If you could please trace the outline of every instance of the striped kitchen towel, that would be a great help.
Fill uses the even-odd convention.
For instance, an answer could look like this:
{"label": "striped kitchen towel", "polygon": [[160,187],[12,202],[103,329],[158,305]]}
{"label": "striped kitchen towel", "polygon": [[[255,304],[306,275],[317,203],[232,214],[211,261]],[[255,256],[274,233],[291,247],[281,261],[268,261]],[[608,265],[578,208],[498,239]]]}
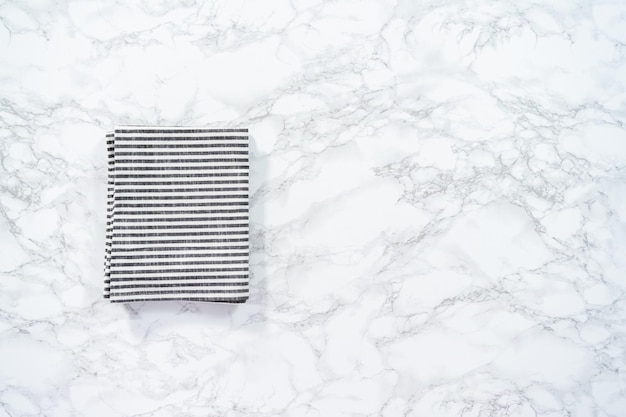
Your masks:
{"label": "striped kitchen towel", "polygon": [[248,216],[248,129],[228,129],[172,127],[122,126],[106,135],[108,158],[108,177],[104,296],[112,302],[176,300],[242,303],[248,299],[248,257],[249,253]]}

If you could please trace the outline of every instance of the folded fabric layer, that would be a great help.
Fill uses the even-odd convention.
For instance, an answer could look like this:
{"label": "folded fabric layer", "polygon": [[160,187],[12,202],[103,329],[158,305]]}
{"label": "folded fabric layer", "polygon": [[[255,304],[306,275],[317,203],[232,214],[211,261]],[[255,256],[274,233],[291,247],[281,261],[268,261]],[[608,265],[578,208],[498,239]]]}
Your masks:
{"label": "folded fabric layer", "polygon": [[249,244],[248,213],[248,129],[223,129],[168,127],[122,126],[106,135],[108,158],[107,222],[106,235],[104,297],[113,302],[124,302],[158,300],[180,300],[242,303],[248,299],[248,266]]}

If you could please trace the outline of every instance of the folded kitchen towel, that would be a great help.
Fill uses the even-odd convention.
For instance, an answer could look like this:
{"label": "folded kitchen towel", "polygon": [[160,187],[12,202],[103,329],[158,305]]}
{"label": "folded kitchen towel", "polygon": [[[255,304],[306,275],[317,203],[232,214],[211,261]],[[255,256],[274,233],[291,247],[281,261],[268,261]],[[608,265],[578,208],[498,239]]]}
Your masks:
{"label": "folded kitchen towel", "polygon": [[106,135],[108,159],[107,209],[104,296],[112,302],[175,300],[241,303],[248,299],[248,266],[249,244],[248,213],[248,130],[177,127],[121,126]]}

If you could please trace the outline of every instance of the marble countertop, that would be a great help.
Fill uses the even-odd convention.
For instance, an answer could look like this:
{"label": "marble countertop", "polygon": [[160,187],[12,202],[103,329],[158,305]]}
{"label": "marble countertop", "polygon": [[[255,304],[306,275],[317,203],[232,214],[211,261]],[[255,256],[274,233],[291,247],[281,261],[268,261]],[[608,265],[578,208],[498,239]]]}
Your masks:
{"label": "marble countertop", "polygon": [[[624,416],[626,412],[626,2],[611,0],[535,2],[521,1],[309,1],[127,2],[41,0],[4,2],[0,6],[0,210],[0,416],[228,416],[473,416]],[[113,305],[102,299],[106,172],[105,131],[116,124],[200,125],[249,127],[251,136],[251,297],[245,305],[172,302]]]}

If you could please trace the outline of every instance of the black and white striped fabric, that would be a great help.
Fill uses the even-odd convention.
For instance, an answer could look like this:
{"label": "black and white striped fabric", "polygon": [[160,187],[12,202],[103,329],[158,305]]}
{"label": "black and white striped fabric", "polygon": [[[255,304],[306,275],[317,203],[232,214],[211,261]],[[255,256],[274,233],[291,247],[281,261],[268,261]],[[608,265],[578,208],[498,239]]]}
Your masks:
{"label": "black and white striped fabric", "polygon": [[108,158],[108,177],[104,296],[112,302],[175,300],[241,303],[248,299],[248,257],[249,253],[248,200],[248,130],[170,127],[123,126],[106,135]]}

